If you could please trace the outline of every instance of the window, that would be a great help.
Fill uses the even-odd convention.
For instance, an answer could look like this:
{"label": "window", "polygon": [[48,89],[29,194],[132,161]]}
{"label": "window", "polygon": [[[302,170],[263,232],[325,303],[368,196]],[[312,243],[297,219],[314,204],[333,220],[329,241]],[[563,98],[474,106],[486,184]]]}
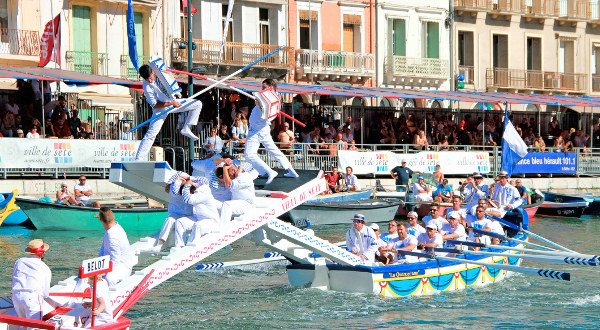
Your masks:
{"label": "window", "polygon": [[259,8],[259,13],[260,39],[260,43],[263,44],[270,44],[270,38],[269,17],[269,13],[268,9],[264,8]]}
{"label": "window", "polygon": [[493,47],[492,53],[493,59],[493,68],[508,68],[508,35],[500,35],[494,34],[493,37],[492,47]]}
{"label": "window", "polygon": [[474,49],[473,38],[474,40],[473,32],[458,31],[458,66],[474,66],[474,52],[473,54]]}
{"label": "window", "polygon": [[527,37],[527,70],[537,70],[537,71],[541,70],[541,60],[542,56],[541,51],[541,38]]}
{"label": "window", "polygon": [[424,30],[423,28],[424,36],[424,52],[425,57],[430,58],[439,58],[439,42],[440,44],[439,35],[439,22],[424,22]]}
{"label": "window", "polygon": [[0,0],[0,28],[3,29],[8,29],[8,0]]}
{"label": "window", "polygon": [[315,11],[299,10],[299,45],[300,49],[319,49],[318,40],[319,27],[318,24],[318,13]]}
{"label": "window", "polygon": [[266,8],[259,8],[259,20],[262,21],[269,21],[269,10]]}
{"label": "window", "polygon": [[405,20],[401,19],[393,19],[391,22],[391,32],[392,30],[391,36],[392,54],[399,56],[406,56],[406,31]]}

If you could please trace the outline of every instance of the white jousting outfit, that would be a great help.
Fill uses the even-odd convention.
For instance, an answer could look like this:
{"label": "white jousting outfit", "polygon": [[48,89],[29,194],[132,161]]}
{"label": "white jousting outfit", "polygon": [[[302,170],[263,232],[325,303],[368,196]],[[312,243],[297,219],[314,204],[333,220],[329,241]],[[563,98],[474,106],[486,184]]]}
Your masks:
{"label": "white jousting outfit", "polygon": [[109,255],[113,266],[112,271],[106,275],[106,280],[109,286],[112,286],[119,282],[130,275],[134,264],[133,257],[133,253],[131,250],[127,235],[122,227],[117,223],[105,232],[99,256]]}
{"label": "white jousting outfit", "polygon": [[[141,142],[136,155],[136,160],[146,160],[153,143],[161,128],[167,115],[165,114],[150,123],[148,129]],[[144,79],[142,79],[142,85],[146,100],[153,109],[153,115],[168,108],[155,108],[157,102],[171,102],[173,99],[165,94],[157,84],[157,78],[151,83]],[[169,113],[177,113],[189,110],[186,117],[184,128],[196,125],[202,108],[202,103],[198,100],[186,100],[185,99],[185,104]],[[179,100],[183,102],[184,100]]]}
{"label": "white jousting outfit", "polygon": [[165,242],[166,242],[170,234],[173,233],[175,222],[178,218],[192,216],[192,206],[185,202],[180,192],[182,181],[177,179],[179,177],[185,177],[188,175],[183,172],[178,172],[170,178],[168,182],[170,185],[170,199],[168,205],[168,215],[162,227],[158,238]]}
{"label": "white jousting outfit", "polygon": [[377,239],[373,229],[368,226],[364,225],[362,229],[358,231],[353,227],[348,230],[346,234],[346,243],[348,251],[353,251],[354,248],[358,251],[357,255],[364,257],[367,263],[373,263],[375,260],[375,254],[378,250]]}
{"label": "white jousting outfit", "polygon": [[242,170],[235,179],[232,180],[229,189],[231,192],[231,200],[224,202],[221,211],[220,224],[223,225],[230,221],[232,217],[241,215],[254,209],[255,205],[255,196],[254,179],[256,179],[258,175],[257,171],[251,170],[248,172]]}
{"label": "white jousting outfit", "polygon": [[176,220],[175,227],[174,246],[178,248],[185,246],[185,234],[191,230],[189,241],[194,241],[204,235],[219,230],[216,223],[219,218],[219,214],[220,202],[213,198],[207,182],[203,180],[196,188],[196,190],[193,194],[190,192],[191,184],[184,185],[182,193],[184,202],[193,208],[193,215],[190,217],[181,217]]}
{"label": "white jousting outfit", "polygon": [[47,265],[39,258],[34,256],[20,258],[16,261],[13,269],[12,280],[12,299],[15,310],[18,316],[32,319],[41,320],[43,313],[43,307],[45,298],[49,297],[49,291],[51,279],[51,271]]}

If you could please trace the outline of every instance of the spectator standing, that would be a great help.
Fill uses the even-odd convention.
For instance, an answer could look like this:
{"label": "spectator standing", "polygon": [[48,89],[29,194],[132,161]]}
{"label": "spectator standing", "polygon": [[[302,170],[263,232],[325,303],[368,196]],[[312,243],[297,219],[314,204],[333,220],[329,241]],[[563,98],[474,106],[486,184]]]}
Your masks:
{"label": "spectator standing", "polygon": [[410,178],[411,178],[414,172],[409,168],[405,165],[407,164],[406,160],[402,160],[401,165],[393,168],[390,173],[392,178],[396,180],[396,191],[405,191],[410,182]]}
{"label": "spectator standing", "polygon": [[60,139],[71,139],[74,137],[73,136],[68,124],[66,122],[66,118],[62,116],[53,124],[52,123],[53,130],[56,137]]}
{"label": "spectator standing", "polygon": [[75,106],[76,105],[72,104],[71,109],[71,115],[69,119],[68,120],[70,129],[72,134],[75,139],[79,139],[82,138],[82,131],[83,133],[82,124],[80,119],[78,116],[78,110],[74,108]]}
{"label": "spectator standing", "polygon": [[15,99],[15,95],[13,94],[9,94],[8,97],[8,101],[5,105],[5,110],[14,114],[15,115],[19,113],[20,109],[18,105],[16,104]]}
{"label": "spectator standing", "polygon": [[289,125],[286,121],[281,127],[277,137],[280,149],[291,149],[292,145],[295,141],[294,133],[293,131],[289,129]]}

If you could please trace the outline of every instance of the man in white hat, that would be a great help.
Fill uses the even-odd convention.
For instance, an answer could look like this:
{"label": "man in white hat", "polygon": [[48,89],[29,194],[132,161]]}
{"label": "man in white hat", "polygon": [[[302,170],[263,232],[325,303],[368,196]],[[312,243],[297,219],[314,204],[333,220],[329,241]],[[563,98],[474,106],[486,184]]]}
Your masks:
{"label": "man in white hat", "polygon": [[115,220],[113,212],[107,207],[101,207],[99,211],[99,218],[103,227],[106,231],[104,235],[100,251],[99,256],[109,255],[113,265],[111,272],[106,275],[106,280],[109,286],[113,286],[130,275],[134,264],[134,256],[129,243],[127,235],[124,230]]}
{"label": "man in white hat", "polygon": [[419,175],[418,177],[418,181],[412,184],[412,191],[415,196],[416,196],[416,200],[422,202],[428,202],[433,201],[433,199],[431,195],[431,190],[425,181],[423,176]]}
{"label": "man in white hat", "polygon": [[418,216],[417,212],[413,211],[409,211],[407,215],[408,224],[406,229],[407,229],[408,234],[413,235],[413,236],[418,238],[420,234],[422,234],[426,232],[425,228],[418,223]]}
{"label": "man in white hat", "polygon": [[476,172],[471,176],[469,176],[466,182],[468,182],[467,186],[463,190],[464,197],[464,201],[466,205],[466,209],[468,210],[477,204],[478,200],[482,198],[486,198],[489,194],[489,186],[483,183],[483,177],[480,173]]}
{"label": "man in white hat", "polygon": [[[462,218],[459,212],[453,211],[449,213],[448,218],[449,223],[444,225],[441,230],[442,237],[444,241],[453,240],[466,241],[467,235],[464,227],[461,223]],[[447,247],[451,247],[450,245]]]}
{"label": "man in white hat", "polygon": [[437,225],[431,223],[426,226],[426,233],[422,234],[418,237],[418,243],[420,248],[426,251],[429,251],[434,248],[443,248],[443,239],[438,230]]}
{"label": "man in white hat", "polygon": [[361,258],[364,262],[369,264],[375,262],[375,254],[378,248],[377,242],[377,238],[372,228],[365,225],[365,217],[361,214],[355,214],[352,219],[353,223],[353,227],[348,230],[346,234],[346,245],[348,250]]}
{"label": "man in white hat", "polygon": [[18,316],[37,320],[41,320],[43,315],[43,305],[45,301],[54,307],[60,306],[49,297],[49,291],[52,273],[48,266],[44,263],[43,259],[46,252],[49,248],[49,245],[44,243],[41,239],[35,239],[30,241],[25,251],[30,255],[17,260],[14,265],[12,277],[12,298],[14,307]]}
{"label": "man in white hat", "polygon": [[500,171],[499,176],[500,182],[494,185],[493,191],[492,198],[496,203],[498,208],[501,212],[505,212],[509,210],[515,209],[521,205],[523,201],[520,196],[518,189],[508,183],[509,176],[506,171]]}

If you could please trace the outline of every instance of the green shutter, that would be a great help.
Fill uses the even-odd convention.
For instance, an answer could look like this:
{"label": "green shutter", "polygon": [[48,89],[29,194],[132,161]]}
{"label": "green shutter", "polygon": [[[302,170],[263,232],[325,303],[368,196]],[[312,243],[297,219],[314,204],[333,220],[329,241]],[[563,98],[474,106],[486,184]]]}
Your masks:
{"label": "green shutter", "polygon": [[90,7],[80,6],[73,6],[73,45],[74,51],[85,52],[91,52],[91,32],[90,11]]}
{"label": "green shutter", "polygon": [[402,56],[406,56],[406,36],[405,21],[400,19],[394,19],[392,25],[393,23],[393,55]]}
{"label": "green shutter", "polygon": [[138,58],[144,55],[144,48],[143,27],[143,14],[139,12],[134,12],[135,29],[136,39],[136,46]]}
{"label": "green shutter", "polygon": [[439,58],[439,23],[433,22],[426,22],[427,30],[427,45],[426,54],[427,58]]}

